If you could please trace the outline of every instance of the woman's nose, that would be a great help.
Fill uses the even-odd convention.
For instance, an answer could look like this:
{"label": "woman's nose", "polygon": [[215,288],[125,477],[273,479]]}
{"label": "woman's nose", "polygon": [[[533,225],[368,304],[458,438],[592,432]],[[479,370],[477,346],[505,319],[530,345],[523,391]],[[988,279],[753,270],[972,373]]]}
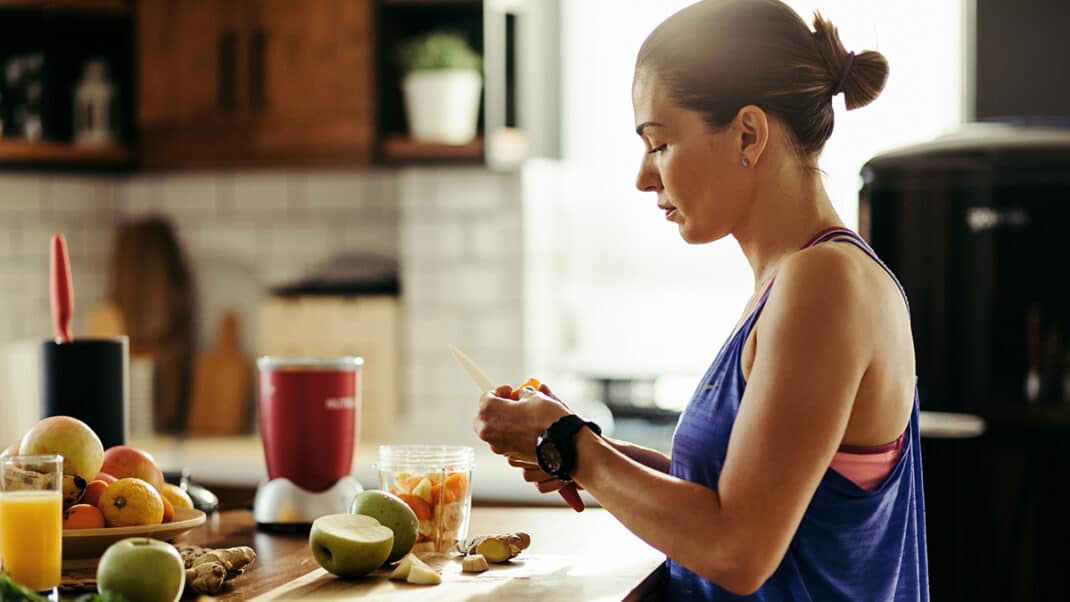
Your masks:
{"label": "woman's nose", "polygon": [[655,192],[659,190],[661,185],[659,176],[647,157],[643,157],[636,180],[636,186],[638,190],[644,192],[653,191]]}

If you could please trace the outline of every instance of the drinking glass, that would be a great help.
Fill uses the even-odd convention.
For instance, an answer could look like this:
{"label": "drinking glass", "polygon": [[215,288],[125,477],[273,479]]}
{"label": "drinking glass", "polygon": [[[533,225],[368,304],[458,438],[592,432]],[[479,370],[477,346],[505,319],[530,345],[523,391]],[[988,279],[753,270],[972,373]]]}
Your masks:
{"label": "drinking glass", "polygon": [[57,589],[60,583],[62,558],[62,508],[63,458],[59,455],[17,455],[0,458],[0,566],[15,581],[29,589],[42,593],[51,599],[58,599]]}

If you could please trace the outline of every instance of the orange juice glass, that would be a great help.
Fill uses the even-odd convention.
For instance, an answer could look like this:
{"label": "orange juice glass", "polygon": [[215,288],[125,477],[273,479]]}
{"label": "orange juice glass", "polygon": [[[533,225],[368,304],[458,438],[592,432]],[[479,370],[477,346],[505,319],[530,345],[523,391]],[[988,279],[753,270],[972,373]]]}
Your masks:
{"label": "orange juice glass", "polygon": [[55,600],[61,576],[62,552],[62,475],[63,457],[58,455],[39,455],[35,456],[11,456],[0,459],[0,566],[15,581],[32,590],[44,593]]}

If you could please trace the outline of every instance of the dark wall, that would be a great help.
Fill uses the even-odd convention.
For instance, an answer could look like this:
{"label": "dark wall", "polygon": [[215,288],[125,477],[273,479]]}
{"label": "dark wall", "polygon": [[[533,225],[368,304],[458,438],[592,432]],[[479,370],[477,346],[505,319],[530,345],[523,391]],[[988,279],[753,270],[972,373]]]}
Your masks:
{"label": "dark wall", "polygon": [[976,0],[976,74],[976,120],[1028,117],[1057,118],[1070,122],[1070,65],[1066,62],[1070,56],[1070,3],[1066,0]]}

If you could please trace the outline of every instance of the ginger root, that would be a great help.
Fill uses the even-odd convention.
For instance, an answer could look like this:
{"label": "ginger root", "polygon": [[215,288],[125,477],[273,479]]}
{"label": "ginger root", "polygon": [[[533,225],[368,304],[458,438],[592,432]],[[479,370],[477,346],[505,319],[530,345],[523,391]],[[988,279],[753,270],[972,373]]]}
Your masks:
{"label": "ginger root", "polygon": [[483,572],[489,569],[488,563],[485,557],[481,554],[471,554],[464,557],[462,563],[462,570],[465,572],[474,572],[476,573]]}
{"label": "ginger root", "polygon": [[186,584],[199,594],[216,594],[222,587],[225,581],[244,573],[244,568],[254,563],[256,556],[255,551],[248,546],[234,547],[223,549],[214,549],[191,545],[176,545],[186,568]]}
{"label": "ginger root", "polygon": [[460,544],[459,551],[464,555],[482,554],[489,563],[503,563],[514,557],[530,545],[530,536],[526,533],[518,532],[516,533],[509,533],[493,536],[485,536],[469,539]]}

